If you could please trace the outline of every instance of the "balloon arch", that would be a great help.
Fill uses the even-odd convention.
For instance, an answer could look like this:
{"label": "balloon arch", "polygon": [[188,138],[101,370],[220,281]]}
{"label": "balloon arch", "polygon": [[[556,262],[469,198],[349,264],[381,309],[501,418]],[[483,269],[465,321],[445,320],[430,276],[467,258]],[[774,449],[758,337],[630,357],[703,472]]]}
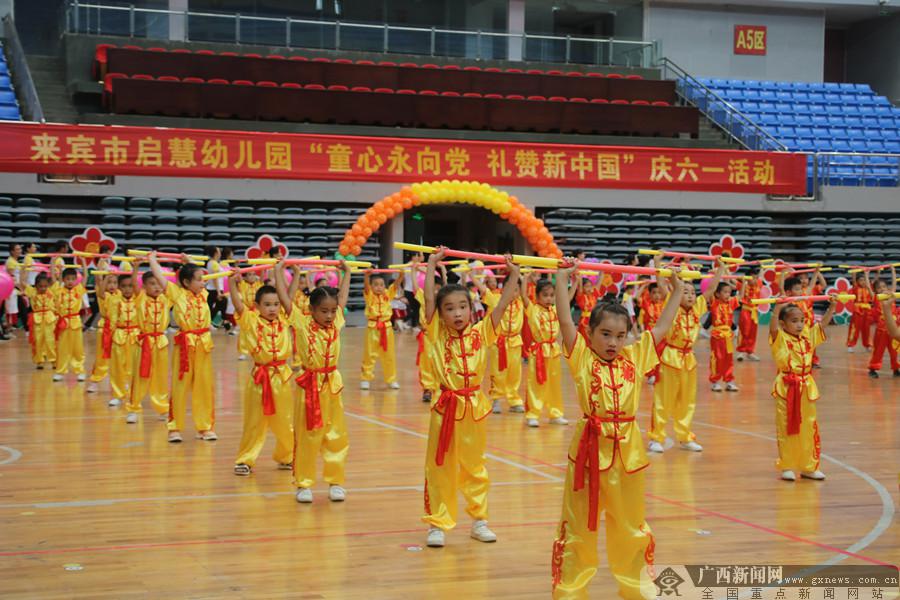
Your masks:
{"label": "balloon arch", "polygon": [[562,253],[555,243],[552,235],[542,221],[536,218],[531,211],[520,203],[517,198],[484,183],[468,181],[444,180],[431,182],[415,183],[379,200],[364,213],[346,233],[339,247],[340,254],[358,256],[369,237],[390,219],[413,207],[432,204],[468,204],[478,206],[491,211],[515,226],[537,254],[546,257],[562,258]]}

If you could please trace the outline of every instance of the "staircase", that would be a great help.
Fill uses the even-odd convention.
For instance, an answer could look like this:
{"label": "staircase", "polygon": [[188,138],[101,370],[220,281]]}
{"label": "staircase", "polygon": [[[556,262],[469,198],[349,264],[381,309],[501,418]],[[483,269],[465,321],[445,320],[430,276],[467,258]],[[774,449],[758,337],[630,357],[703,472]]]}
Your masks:
{"label": "staircase", "polygon": [[79,121],[78,115],[66,86],[65,66],[63,60],[58,57],[29,54],[26,58],[37,93],[41,103],[46,121],[60,123],[75,123]]}
{"label": "staircase", "polygon": [[742,149],[743,147],[738,143],[728,134],[706,116],[700,113],[699,118],[698,140],[702,141],[702,147],[706,148],[729,149],[729,150]]}

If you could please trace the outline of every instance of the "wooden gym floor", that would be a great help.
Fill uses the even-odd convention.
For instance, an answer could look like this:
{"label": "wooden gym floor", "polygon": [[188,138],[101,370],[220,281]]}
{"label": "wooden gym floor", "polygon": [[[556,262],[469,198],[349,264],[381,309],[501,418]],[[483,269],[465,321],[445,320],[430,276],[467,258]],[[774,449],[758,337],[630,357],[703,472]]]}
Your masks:
{"label": "wooden gym floor", "polygon": [[[414,366],[415,340],[409,333],[398,336],[402,390],[391,392],[378,382],[369,393],[358,391],[361,329],[347,329],[344,340],[345,404],[351,444],[347,473],[348,500],[342,504],[329,504],[324,484],[317,485],[314,505],[296,504],[289,472],[275,470],[269,439],[253,476],[240,479],[231,473],[241,427],[240,392],[248,377],[249,364],[237,361],[235,338],[215,332],[214,363],[218,371],[216,443],[167,444],[164,426],[148,411],[140,425],[126,425],[124,409],[107,409],[108,382],[101,383],[101,393],[89,396],[74,379],[52,384],[50,371],[33,370],[24,334],[0,346],[0,598],[205,598],[410,599],[549,598],[551,547],[560,510],[566,451],[574,429],[544,424],[537,430],[525,428],[522,415],[506,413],[488,418],[491,524],[500,541],[489,546],[469,539],[466,513],[444,549],[424,549],[425,526],[420,522],[427,409],[421,401]],[[818,406],[826,482],[781,483],[775,470],[774,410],[769,392],[774,369],[760,332],[761,363],[737,363],[738,393],[712,395],[704,381],[699,392],[695,431],[705,451],[697,455],[672,448],[653,458],[647,479],[647,512],[656,540],[656,563],[727,564],[900,563],[900,530],[894,517],[900,467],[900,382],[883,369],[880,381],[866,378],[866,355],[845,352],[845,327],[831,327],[832,338],[821,351],[824,368],[815,374],[823,394]],[[601,565],[590,595],[603,600],[617,596],[605,560],[601,536]],[[563,375],[568,418],[578,417],[568,374]],[[707,376],[708,342],[698,341],[701,381]],[[645,429],[651,394],[645,389],[641,427]],[[84,340],[91,366],[96,332]]]}

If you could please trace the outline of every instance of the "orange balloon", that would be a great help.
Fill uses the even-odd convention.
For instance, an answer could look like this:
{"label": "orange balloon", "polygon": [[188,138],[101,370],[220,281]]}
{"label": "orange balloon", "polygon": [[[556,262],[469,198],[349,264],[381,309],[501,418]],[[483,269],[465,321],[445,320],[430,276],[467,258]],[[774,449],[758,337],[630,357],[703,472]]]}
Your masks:
{"label": "orange balloon", "polygon": [[362,226],[360,223],[356,223],[352,226],[351,230],[353,234],[360,235],[362,232]]}
{"label": "orange balloon", "polygon": [[376,216],[376,221],[380,224],[384,224],[388,219],[387,213],[381,212]]}
{"label": "orange balloon", "polygon": [[529,224],[527,229],[529,236],[536,238],[538,236],[540,229],[537,225],[532,222]]}
{"label": "orange balloon", "polygon": [[411,196],[412,195],[406,195],[402,197],[401,201],[401,205],[402,205],[404,209],[408,209],[412,207],[413,205],[413,200]]}
{"label": "orange balloon", "polygon": [[536,245],[537,249],[542,252],[546,250],[549,246],[549,244],[546,239],[538,239]]}
{"label": "orange balloon", "polygon": [[352,246],[350,250],[350,254],[354,256],[359,256],[362,252],[362,248],[359,246]]}
{"label": "orange balloon", "polygon": [[544,226],[544,222],[540,219],[535,219],[536,224],[540,227],[542,227]]}
{"label": "orange balloon", "polygon": [[369,226],[367,225],[363,225],[361,234],[367,238],[371,236],[373,232],[373,229]]}

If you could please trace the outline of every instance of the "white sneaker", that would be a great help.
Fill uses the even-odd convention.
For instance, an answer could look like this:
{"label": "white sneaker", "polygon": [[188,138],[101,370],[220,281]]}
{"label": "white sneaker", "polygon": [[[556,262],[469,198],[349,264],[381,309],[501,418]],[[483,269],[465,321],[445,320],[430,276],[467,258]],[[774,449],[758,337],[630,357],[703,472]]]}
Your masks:
{"label": "white sneaker", "polygon": [[818,480],[823,480],[826,478],[825,474],[820,471],[821,470],[817,470],[813,472],[802,472],[801,477],[809,479]]}
{"label": "white sneaker", "polygon": [[121,405],[121,400],[117,398],[113,398],[108,401],[108,406],[111,407],[117,407]]}
{"label": "white sneaker", "polygon": [[342,486],[338,485],[331,485],[329,489],[329,497],[330,501],[335,502],[343,502],[346,498],[346,490]]}
{"label": "white sneaker", "polygon": [[138,414],[133,412],[129,412],[126,417],[126,423],[131,424],[136,424],[138,421]]}
{"label": "white sneaker", "polygon": [[179,431],[170,431],[168,434],[168,443],[182,443],[183,439]]}
{"label": "white sneaker", "polygon": [[208,430],[198,434],[197,438],[206,441],[214,441],[218,440],[217,434],[212,430]]}
{"label": "white sneaker", "polygon": [[79,382],[84,382],[87,378],[86,374],[82,373],[77,375],[76,380]]}
{"label": "white sneaker", "polygon": [[720,382],[714,382],[711,387],[711,391],[716,392],[722,392],[723,388]]}
{"label": "white sneaker", "polygon": [[735,354],[735,360],[738,361],[744,361],[746,357],[746,354],[742,352],[739,352]]}
{"label": "white sneaker", "polygon": [[754,362],[760,362],[761,358],[757,355],[752,353],[747,355],[747,359]]}
{"label": "white sneaker", "polygon": [[848,347],[847,350],[848,353],[852,353],[851,354],[855,352],[855,349],[852,347]]}
{"label": "white sneaker", "polygon": [[663,445],[659,442],[655,441],[651,441],[648,445],[648,451],[656,453],[663,453],[664,449]]}
{"label": "white sneaker", "polygon": [[52,378],[52,381],[57,382],[59,382],[63,380],[64,379],[63,375],[59,374],[54,374]]}
{"label": "white sneaker", "polygon": [[248,359],[247,355],[243,354],[241,354],[238,356],[238,360],[240,361],[244,361],[248,360]]}
{"label": "white sneaker", "polygon": [[86,386],[85,391],[87,393],[96,393],[98,390],[98,384],[95,382],[91,382]]}
{"label": "white sneaker", "polygon": [[426,543],[427,547],[444,547],[445,543],[445,532],[437,527],[430,527],[428,531]]}
{"label": "white sneaker", "polygon": [[363,390],[369,390],[370,388],[370,382],[366,381],[360,381],[360,389]]}
{"label": "white sneaker", "polygon": [[295,498],[298,503],[313,503],[313,494],[310,488],[298,488]]}
{"label": "white sneaker", "polygon": [[399,382],[395,382],[397,381],[390,383],[388,387],[393,390],[396,390],[400,389],[400,385]]}
{"label": "white sneaker", "polygon": [[168,420],[168,414],[164,413],[158,415],[158,420],[162,422],[167,422]]}
{"label": "white sneaker", "polygon": [[496,534],[490,530],[485,520],[476,520],[473,524],[470,534],[471,538],[481,542],[488,543],[496,542],[497,538]]}
{"label": "white sneaker", "polygon": [[232,328],[233,329],[229,330],[227,335],[232,336],[237,336],[237,331],[236,331]]}
{"label": "white sneaker", "polygon": [[562,417],[556,417],[558,418],[553,418],[549,420],[550,425],[551,424],[558,425],[567,425],[570,423],[569,422],[566,418]]}
{"label": "white sneaker", "polygon": [[511,406],[508,411],[511,413],[524,413],[525,409],[523,405],[519,405],[515,406]]}
{"label": "white sneaker", "polygon": [[656,377],[654,376],[649,376],[647,380],[648,384],[652,386],[655,385],[656,381]]}
{"label": "white sneaker", "polygon": [[796,477],[795,473],[791,470],[783,470],[781,474],[781,476],[782,480],[789,481],[796,481]]}
{"label": "white sneaker", "polygon": [[682,442],[679,447],[683,450],[694,452],[701,452],[703,449],[701,445],[694,441],[690,441],[686,442]]}
{"label": "white sneaker", "polygon": [[699,335],[702,338],[709,339],[710,337],[710,333],[706,330],[701,328]]}
{"label": "white sneaker", "polygon": [[539,427],[539,423],[538,419],[532,418],[528,418],[530,419],[526,419],[526,424],[528,427],[532,427],[536,428]]}
{"label": "white sneaker", "polygon": [[733,382],[727,382],[726,387],[726,391],[731,392],[738,392],[739,390],[738,386]]}
{"label": "white sneaker", "polygon": [[495,399],[492,403],[492,413],[495,414],[501,414],[502,412],[501,400],[497,399]]}

